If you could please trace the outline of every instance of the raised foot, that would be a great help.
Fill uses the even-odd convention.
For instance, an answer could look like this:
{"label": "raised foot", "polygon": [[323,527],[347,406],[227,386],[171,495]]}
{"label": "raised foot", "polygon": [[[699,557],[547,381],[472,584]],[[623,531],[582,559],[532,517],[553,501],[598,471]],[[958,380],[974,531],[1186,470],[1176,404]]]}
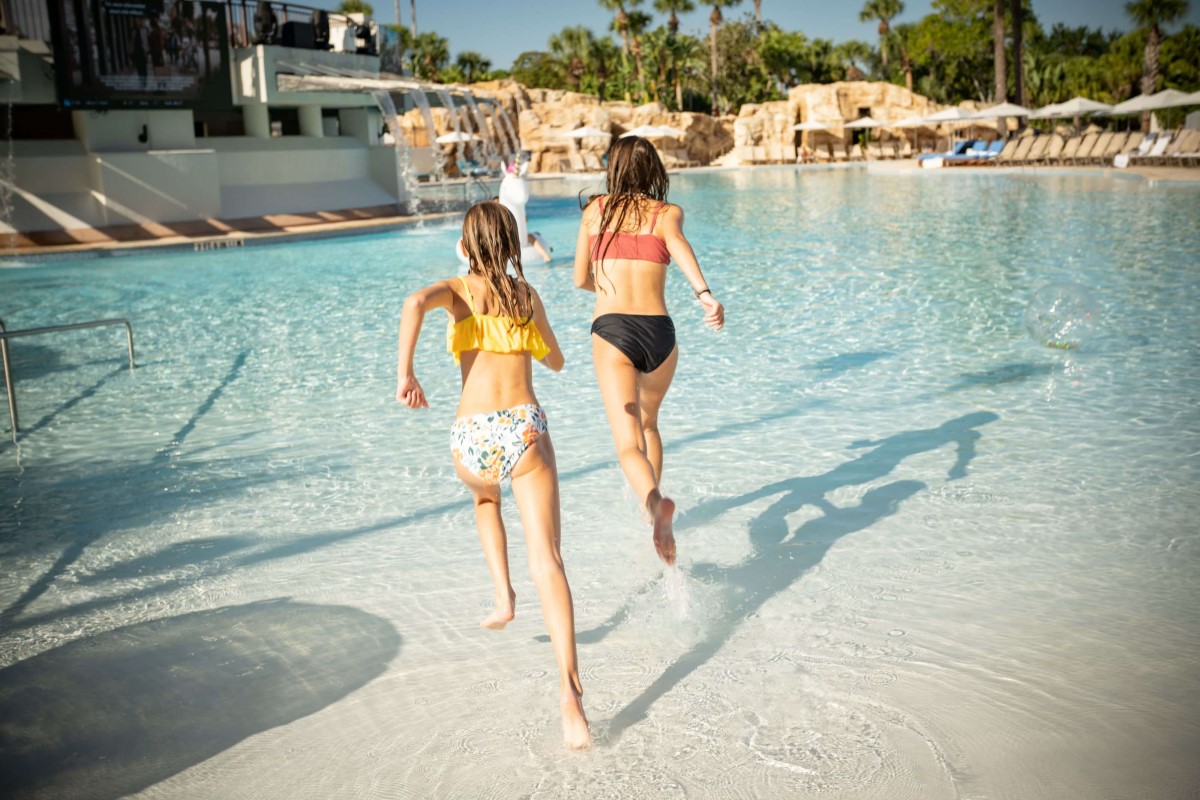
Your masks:
{"label": "raised foot", "polygon": [[509,622],[513,620],[515,616],[515,593],[510,592],[508,603],[498,602],[494,611],[480,623],[480,627],[491,630],[503,630]]}
{"label": "raised foot", "polygon": [[569,749],[577,750],[589,748],[591,743],[589,726],[584,713],[580,696],[571,690],[562,690],[560,702],[562,713],[562,727],[565,746]]}
{"label": "raised foot", "polygon": [[659,500],[653,512],[653,539],[656,551],[661,559],[669,566],[673,566],[676,559],[676,545],[673,533],[673,518],[675,510],[675,503],[669,498],[664,497]]}

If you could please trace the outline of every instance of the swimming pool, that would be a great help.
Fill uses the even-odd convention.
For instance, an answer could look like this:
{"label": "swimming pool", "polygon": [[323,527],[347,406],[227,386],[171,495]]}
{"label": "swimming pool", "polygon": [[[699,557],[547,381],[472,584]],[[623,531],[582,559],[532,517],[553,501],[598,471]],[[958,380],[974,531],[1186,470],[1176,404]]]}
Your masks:
{"label": "swimming pool", "polygon": [[[583,756],[561,751],[554,670],[509,506],[519,618],[502,634],[477,629],[491,592],[465,491],[455,482],[447,447],[458,379],[437,320],[429,322],[418,352],[418,372],[433,408],[416,414],[393,402],[397,315],[406,292],[457,270],[449,222],[382,235],[194,254],[146,254],[0,269],[0,313],[10,329],[117,315],[132,319],[140,368],[128,374],[119,333],[101,331],[13,341],[23,431],[19,449],[0,443],[0,744],[10,783],[27,794],[168,797],[718,797],[957,798],[1182,797],[1200,789],[1192,758],[1200,744],[1197,514],[1200,510],[1199,189],[1076,173],[893,175],[789,168],[676,175],[671,197],[685,206],[690,239],[729,316],[725,332],[711,334],[677,272],[667,288],[684,355],[664,411],[665,487],[679,502],[680,573],[664,576],[618,469],[590,367],[589,296],[572,288],[570,262],[584,181],[535,183],[529,223],[557,249],[555,265],[529,267],[568,358],[565,372],[537,374],[562,473],[565,560],[575,596],[586,704],[597,744]],[[1096,334],[1077,352],[1042,348],[1024,331],[1021,312],[1038,287],[1064,281],[1085,285],[1103,309]]]}

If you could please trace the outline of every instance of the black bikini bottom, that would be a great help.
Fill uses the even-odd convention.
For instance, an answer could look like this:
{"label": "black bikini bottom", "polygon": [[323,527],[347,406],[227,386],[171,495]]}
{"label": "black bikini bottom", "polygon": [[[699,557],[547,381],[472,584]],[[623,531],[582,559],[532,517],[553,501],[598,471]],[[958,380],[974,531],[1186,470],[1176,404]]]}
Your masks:
{"label": "black bikini bottom", "polygon": [[665,315],[637,315],[610,313],[596,317],[590,330],[621,351],[641,373],[653,373],[670,355],[676,346],[676,336],[672,319]]}

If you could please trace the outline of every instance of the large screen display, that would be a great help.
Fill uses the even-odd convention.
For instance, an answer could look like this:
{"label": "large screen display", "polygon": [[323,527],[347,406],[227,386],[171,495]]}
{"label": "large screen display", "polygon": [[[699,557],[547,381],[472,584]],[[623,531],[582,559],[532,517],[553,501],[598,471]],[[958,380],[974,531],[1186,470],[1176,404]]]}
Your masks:
{"label": "large screen display", "polygon": [[226,108],[232,105],[227,28],[224,7],[222,3],[197,0],[49,0],[54,22],[55,69],[60,103],[67,108],[145,107],[150,108]]}

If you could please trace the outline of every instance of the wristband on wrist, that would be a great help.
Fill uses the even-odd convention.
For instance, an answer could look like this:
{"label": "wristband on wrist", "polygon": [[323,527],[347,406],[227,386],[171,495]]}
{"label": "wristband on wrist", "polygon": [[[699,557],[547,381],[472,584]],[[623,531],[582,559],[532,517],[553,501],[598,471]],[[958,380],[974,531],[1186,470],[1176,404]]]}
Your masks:
{"label": "wristband on wrist", "polygon": [[707,287],[701,290],[695,291],[695,295],[697,299],[703,294],[707,293],[711,295],[712,294],[711,290]]}

